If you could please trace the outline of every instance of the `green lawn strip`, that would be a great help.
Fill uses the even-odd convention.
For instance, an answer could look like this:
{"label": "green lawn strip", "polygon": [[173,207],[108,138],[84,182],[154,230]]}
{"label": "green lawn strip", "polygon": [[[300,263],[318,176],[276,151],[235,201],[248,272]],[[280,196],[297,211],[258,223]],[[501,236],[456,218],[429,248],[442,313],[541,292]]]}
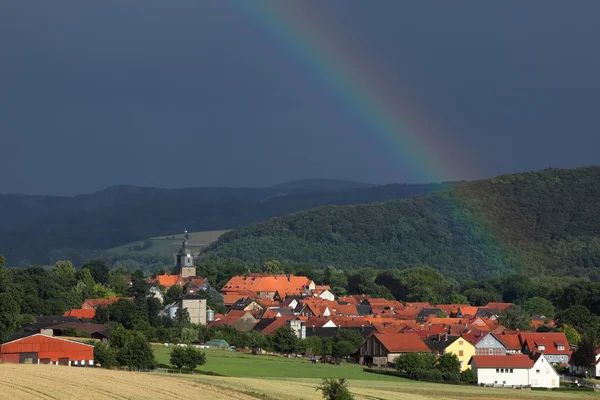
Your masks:
{"label": "green lawn strip", "polygon": [[[385,381],[396,382],[401,379],[397,377],[367,373],[363,371],[361,366],[354,364],[344,364],[339,366],[326,364],[314,364],[304,359],[277,357],[261,355],[256,355],[220,350],[206,350],[207,356],[207,363],[196,368],[201,371],[209,371],[232,377],[279,378],[320,378],[324,377],[363,380]],[[159,364],[169,364],[170,348],[161,346],[154,346],[156,359]]]}

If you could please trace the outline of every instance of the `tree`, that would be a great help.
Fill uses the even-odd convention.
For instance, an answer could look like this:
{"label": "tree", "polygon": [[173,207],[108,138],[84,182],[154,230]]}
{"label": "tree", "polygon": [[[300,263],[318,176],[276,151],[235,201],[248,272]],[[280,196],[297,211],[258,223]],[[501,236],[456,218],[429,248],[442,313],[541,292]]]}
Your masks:
{"label": "tree", "polygon": [[548,300],[544,298],[536,296],[529,299],[525,301],[523,305],[523,309],[530,314],[540,314],[550,319],[554,318],[555,310],[553,304]]}
{"label": "tree", "polygon": [[419,370],[429,370],[434,368],[436,362],[436,358],[434,354],[430,353],[420,352],[416,352],[414,353],[406,353],[402,354],[395,359],[394,362],[397,370],[404,373],[409,374],[414,371]]}
{"label": "tree", "polygon": [[129,289],[130,295],[134,298],[134,302],[139,305],[144,303],[146,298],[149,293],[149,289],[146,283],[143,271],[137,270],[131,275],[131,286]]}
{"label": "tree", "polygon": [[267,261],[263,263],[262,272],[266,274],[274,275],[283,273],[282,268],[280,261],[276,260],[270,260],[272,261]]}
{"label": "tree", "polygon": [[323,342],[321,338],[317,336],[311,336],[301,341],[300,346],[301,351],[305,354],[316,355],[320,355],[322,351],[323,347]]}
{"label": "tree", "polygon": [[519,305],[514,305],[502,311],[498,319],[499,323],[509,330],[530,330],[531,320],[530,315],[525,312]]}
{"label": "tree", "polygon": [[108,320],[116,322],[122,324],[126,328],[131,329],[136,321],[142,317],[135,305],[132,301],[125,299],[120,299],[115,302],[110,304],[107,306],[108,316]]}
{"label": "tree", "polygon": [[177,346],[172,349],[170,357],[170,363],[178,369],[182,369],[184,366],[193,371],[198,365],[202,365],[206,363],[206,354],[203,352],[193,347],[189,346],[183,347]]}
{"label": "tree", "polygon": [[354,344],[346,340],[339,340],[334,342],[332,345],[332,351],[331,355],[334,357],[339,358],[347,357],[356,352],[357,349]]}
{"label": "tree", "polygon": [[564,324],[558,328],[557,331],[559,332],[563,332],[567,338],[569,344],[571,345],[575,345],[575,346],[579,344],[582,338],[581,336],[574,327],[573,327],[568,324]]}
{"label": "tree", "polygon": [[13,279],[12,272],[4,267],[5,263],[4,257],[0,254],[0,344],[8,340],[12,334],[20,328],[20,316],[19,293]]}
{"label": "tree", "polygon": [[316,390],[322,392],[323,399],[328,400],[350,400],[355,399],[349,390],[347,382],[343,379],[336,379],[324,378]]}
{"label": "tree", "polygon": [[96,283],[107,284],[109,283],[109,268],[102,259],[95,259],[94,260],[90,260],[83,264],[81,268],[83,269],[87,268],[90,272],[93,278]]}
{"label": "tree", "polygon": [[95,283],[93,278],[88,268],[84,268],[76,272],[76,278],[77,280],[76,289],[81,295],[84,299],[93,298],[95,295]]}
{"label": "tree", "polygon": [[[142,333],[134,331],[129,331],[128,335],[125,336],[125,344],[117,351],[117,360],[121,366],[125,366],[136,369],[152,369],[156,367],[156,363],[153,351],[150,345]],[[113,345],[111,342],[111,348]]]}
{"label": "tree", "polygon": [[94,345],[94,361],[100,365],[105,368],[112,368],[118,366],[115,349],[108,344],[107,343],[94,341],[89,343]]}
{"label": "tree", "polygon": [[466,369],[460,373],[460,381],[467,383],[475,383],[477,382],[477,378],[475,372],[471,369]]}
{"label": "tree", "polygon": [[285,326],[275,330],[275,335],[274,342],[275,350],[280,353],[293,353],[297,351],[299,342],[298,338],[290,326]]}
{"label": "tree", "polygon": [[184,290],[182,286],[178,285],[174,285],[167,289],[167,290],[164,297],[164,304],[167,305],[171,304],[175,301],[180,300],[183,296],[183,292]]}
{"label": "tree", "polygon": [[186,326],[190,324],[190,316],[188,310],[182,307],[179,307],[176,312],[175,319],[179,324]]}
{"label": "tree", "polygon": [[455,354],[450,353],[446,353],[438,358],[435,368],[439,370],[443,373],[455,374],[459,374],[461,369],[461,365],[459,359]]}
{"label": "tree", "polygon": [[100,283],[96,283],[93,288],[94,294],[94,298],[110,299],[111,298],[117,297],[117,293],[116,292]]}
{"label": "tree", "polygon": [[500,294],[490,289],[480,288],[471,288],[463,292],[464,296],[468,299],[469,304],[476,306],[482,306],[487,304],[490,302],[497,302],[502,300]]}
{"label": "tree", "polygon": [[70,261],[57,261],[53,268],[53,275],[56,280],[60,286],[64,289],[71,289],[76,283],[75,269]]}

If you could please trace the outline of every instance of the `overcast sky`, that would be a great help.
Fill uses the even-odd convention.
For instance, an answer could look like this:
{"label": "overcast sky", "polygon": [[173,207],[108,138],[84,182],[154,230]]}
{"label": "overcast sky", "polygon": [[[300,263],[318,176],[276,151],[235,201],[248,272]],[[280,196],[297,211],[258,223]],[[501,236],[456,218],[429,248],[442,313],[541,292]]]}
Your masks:
{"label": "overcast sky", "polygon": [[[0,193],[73,194],[93,191],[117,184],[169,187],[212,186],[264,186],[295,179],[338,178],[377,183],[423,181],[423,174],[403,168],[393,160],[378,160],[378,143],[370,144],[368,127],[349,125],[344,105],[318,99],[328,94],[328,88],[296,60],[284,43],[235,5],[216,1],[37,1],[3,1],[0,14]],[[547,168],[600,164],[600,1],[509,1],[495,2],[385,1],[303,1],[308,15],[317,13],[339,41],[357,56],[376,59],[379,71],[385,71],[387,90],[410,97],[421,115],[434,122],[440,143],[449,143],[447,165],[449,179],[475,179],[503,173]],[[381,149],[381,158],[402,157],[403,149]],[[313,29],[306,24],[299,32]],[[409,112],[398,108],[399,116]]]}

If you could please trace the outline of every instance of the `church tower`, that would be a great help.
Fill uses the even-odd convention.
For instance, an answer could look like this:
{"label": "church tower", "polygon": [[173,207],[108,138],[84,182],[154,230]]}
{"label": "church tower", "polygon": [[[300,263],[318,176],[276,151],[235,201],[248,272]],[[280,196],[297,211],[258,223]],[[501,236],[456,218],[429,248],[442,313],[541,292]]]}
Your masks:
{"label": "church tower", "polygon": [[186,228],[182,245],[179,251],[176,256],[177,262],[176,266],[178,271],[182,278],[186,278],[192,276],[196,276],[196,269],[194,265],[194,258],[191,251],[187,246],[189,237],[188,233]]}

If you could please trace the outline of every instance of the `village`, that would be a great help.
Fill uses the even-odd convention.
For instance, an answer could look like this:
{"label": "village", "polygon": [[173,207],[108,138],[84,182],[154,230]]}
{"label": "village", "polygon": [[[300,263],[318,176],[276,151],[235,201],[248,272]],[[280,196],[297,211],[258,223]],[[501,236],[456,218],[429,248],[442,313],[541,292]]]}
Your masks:
{"label": "village", "polygon": [[[450,354],[457,357],[461,372],[473,370],[476,384],[482,386],[513,388],[559,388],[561,377],[557,371],[599,376],[598,367],[587,371],[569,364],[573,351],[564,332],[536,331],[541,327],[553,327],[556,323],[542,315],[533,316],[529,331],[507,329],[499,323],[500,314],[513,307],[512,303],[492,302],[480,307],[463,304],[439,304],[402,302],[363,295],[335,296],[329,286],[317,284],[306,277],[283,274],[250,273],[232,277],[220,290],[227,312],[217,314],[208,305],[204,292],[210,289],[209,281],[197,275],[192,252],[188,249],[186,237],[177,256],[176,274],[166,274],[147,279],[148,295],[163,302],[165,291],[174,286],[182,286],[182,297],[164,306],[159,313],[174,319],[184,309],[191,323],[208,327],[230,327],[240,332],[257,332],[271,337],[281,328],[289,328],[299,340],[314,338],[332,338],[341,330],[354,332],[362,338],[362,345],[343,357],[343,361],[357,363],[375,371],[387,371],[402,355],[428,353],[438,357]],[[96,310],[124,299],[115,298],[105,299],[86,299],[79,309],[71,309],[61,316],[42,316],[26,326],[10,341],[0,346],[0,360],[4,363],[51,364],[94,367],[94,346],[64,338],[84,332],[88,338],[106,342],[111,336],[104,325],[95,322]],[[331,357],[306,352],[303,356],[314,362],[332,362]],[[224,340],[196,344],[201,346],[230,347]],[[246,349],[260,355],[264,349]],[[600,358],[600,347],[596,352],[596,366]]]}

